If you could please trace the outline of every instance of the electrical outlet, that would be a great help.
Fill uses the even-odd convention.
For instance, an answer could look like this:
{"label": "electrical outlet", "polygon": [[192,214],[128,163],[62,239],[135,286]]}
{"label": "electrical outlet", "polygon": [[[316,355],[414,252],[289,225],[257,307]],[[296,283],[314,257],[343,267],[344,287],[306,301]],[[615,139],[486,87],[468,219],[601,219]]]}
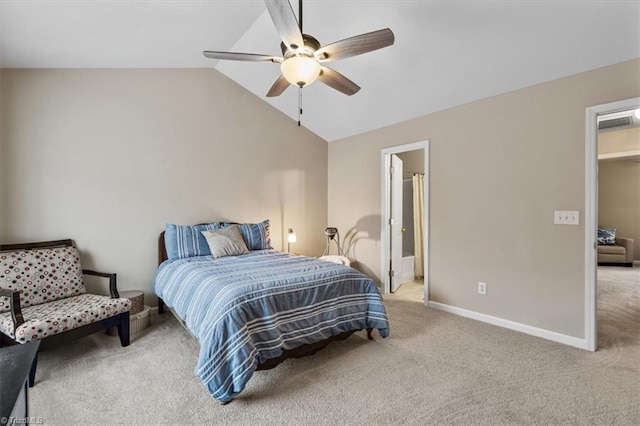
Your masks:
{"label": "electrical outlet", "polygon": [[478,293],[484,295],[486,295],[487,290],[487,286],[485,282],[478,282]]}

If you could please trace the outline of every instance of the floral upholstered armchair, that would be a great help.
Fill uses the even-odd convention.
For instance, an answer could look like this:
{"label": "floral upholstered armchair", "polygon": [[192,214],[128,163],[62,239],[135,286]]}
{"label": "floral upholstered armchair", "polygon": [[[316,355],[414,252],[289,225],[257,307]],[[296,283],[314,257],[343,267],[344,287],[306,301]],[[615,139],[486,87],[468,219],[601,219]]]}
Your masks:
{"label": "floral upholstered armchair", "polygon": [[[34,340],[42,340],[40,348],[56,341],[76,339],[106,328],[117,327],[122,347],[130,344],[129,330],[129,311],[132,303],[127,299],[120,298],[117,289],[116,274],[111,274],[82,269],[78,252],[72,240],[59,240],[39,243],[0,245],[0,346],[22,344]],[[110,286],[110,296],[105,296],[87,293],[83,279],[84,274],[108,278]],[[30,377],[30,386],[34,383],[36,363],[34,363]]]}

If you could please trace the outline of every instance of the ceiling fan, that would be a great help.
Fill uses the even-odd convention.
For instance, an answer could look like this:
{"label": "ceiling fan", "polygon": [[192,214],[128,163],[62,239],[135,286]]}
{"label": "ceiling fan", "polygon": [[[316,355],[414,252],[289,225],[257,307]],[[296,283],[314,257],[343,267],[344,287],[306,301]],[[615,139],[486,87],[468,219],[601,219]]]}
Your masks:
{"label": "ceiling fan", "polygon": [[312,83],[317,79],[332,88],[349,96],[358,92],[360,88],[357,84],[338,72],[324,65],[324,63],[355,56],[393,45],[394,41],[394,33],[388,28],[355,36],[323,46],[313,36],[302,33],[302,0],[299,0],[299,23],[296,17],[292,7],[288,0],[265,0],[268,11],[282,40],[281,47],[283,58],[269,55],[230,52],[210,51],[203,51],[205,57],[214,59],[280,63],[281,74],[265,96],[272,97],[281,95],[291,83],[301,88]]}

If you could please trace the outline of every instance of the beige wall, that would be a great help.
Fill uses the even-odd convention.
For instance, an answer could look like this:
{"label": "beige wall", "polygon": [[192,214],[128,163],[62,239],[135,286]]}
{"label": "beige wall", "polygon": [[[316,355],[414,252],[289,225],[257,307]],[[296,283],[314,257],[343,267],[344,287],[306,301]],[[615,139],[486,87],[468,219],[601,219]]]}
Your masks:
{"label": "beige wall", "polygon": [[[403,170],[410,172],[424,173],[425,169],[424,155],[424,151],[425,150],[421,149],[409,151],[396,154],[403,162]],[[410,174],[405,173],[405,177],[410,177]]]}
{"label": "beige wall", "polygon": [[3,221],[5,228],[4,242],[17,242],[71,237],[77,241],[85,266],[118,273],[121,289],[143,289],[151,303],[151,286],[157,258],[157,236],[167,222],[190,224],[214,220],[253,222],[271,219],[273,247],[280,249],[286,228],[293,227],[298,235],[295,251],[317,254],[323,250],[327,207],[327,143],[216,71],[207,69],[185,70],[5,70],[0,81],[6,108],[3,112],[7,151],[3,157],[8,179],[7,197],[2,200]]}
{"label": "beige wall", "polygon": [[[584,337],[584,226],[559,226],[553,224],[553,210],[577,210],[584,214],[585,170],[585,107],[640,96],[640,60],[634,60],[479,101],[338,141],[329,143],[329,223],[345,231],[354,228],[360,237],[353,252],[357,259],[356,265],[379,279],[381,275],[380,260],[380,154],[382,148],[430,139],[430,206],[429,249],[431,300],[580,338]],[[477,294],[477,281],[487,282],[487,296]]]}
{"label": "beige wall", "polygon": [[634,239],[634,260],[640,260],[640,162],[631,160],[619,160],[617,161],[600,161],[598,176],[598,221],[600,226],[606,228],[616,228],[618,236]]}

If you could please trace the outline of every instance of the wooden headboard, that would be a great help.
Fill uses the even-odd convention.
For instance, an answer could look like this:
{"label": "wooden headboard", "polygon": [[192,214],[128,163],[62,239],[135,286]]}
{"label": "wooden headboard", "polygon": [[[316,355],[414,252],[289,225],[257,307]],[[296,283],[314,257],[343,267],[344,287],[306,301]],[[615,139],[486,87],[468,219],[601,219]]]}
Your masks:
{"label": "wooden headboard", "polygon": [[10,244],[6,244],[0,245],[0,251],[27,250],[31,249],[46,248],[66,246],[75,247],[75,243],[70,239],[63,239],[65,240],[60,240],[41,242],[26,243]]}
{"label": "wooden headboard", "polygon": [[159,265],[163,262],[168,259],[165,243],[164,237],[165,235],[165,231],[162,231],[159,236],[158,241],[158,265]]}

